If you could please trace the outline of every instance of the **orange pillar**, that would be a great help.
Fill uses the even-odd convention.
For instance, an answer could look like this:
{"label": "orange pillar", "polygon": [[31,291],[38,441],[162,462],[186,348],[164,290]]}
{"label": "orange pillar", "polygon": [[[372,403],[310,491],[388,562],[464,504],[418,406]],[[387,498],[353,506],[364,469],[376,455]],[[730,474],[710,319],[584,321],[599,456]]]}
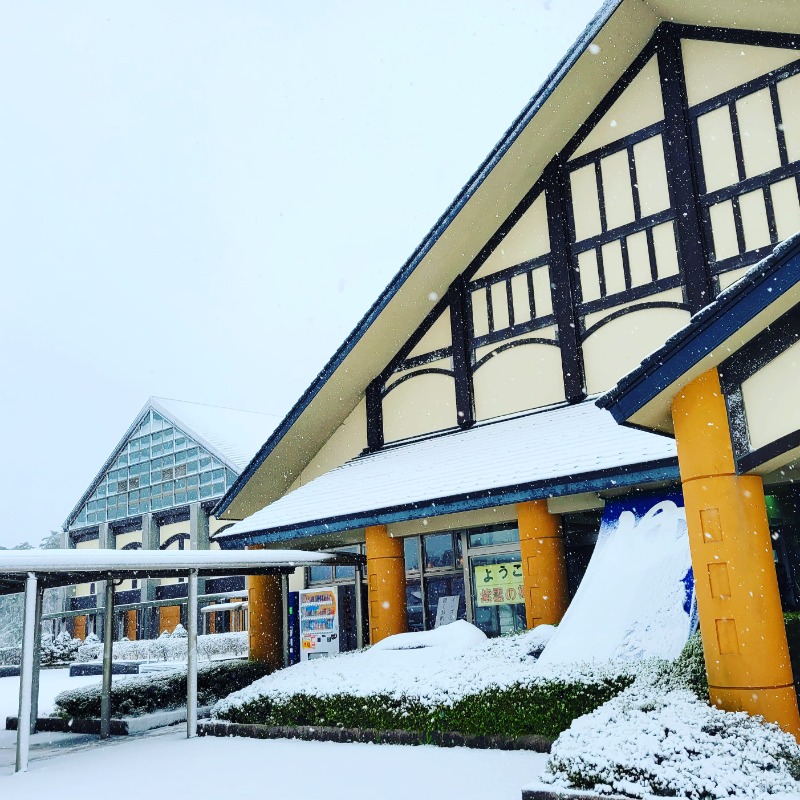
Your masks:
{"label": "orange pillar", "polygon": [[[273,671],[283,667],[283,610],[281,577],[277,575],[252,575],[247,577],[249,618],[249,660],[265,662]],[[248,549],[264,549],[258,547]]]}
{"label": "orange pillar", "polygon": [[517,504],[517,509],[527,624],[529,629],[541,624],[556,624],[561,621],[569,603],[565,553],[560,517],[549,512],[546,499]]}
{"label": "orange pillar", "polygon": [[137,640],[137,613],[135,610],[131,610],[125,613],[125,634],[130,641]]}
{"label": "orange pillar", "polygon": [[385,525],[366,527],[366,544],[370,637],[370,642],[374,644],[389,636],[407,631],[406,598],[406,583],[403,539],[390,537]]}
{"label": "orange pillar", "polygon": [[87,617],[86,616],[78,616],[74,618],[74,626],[73,637],[84,641],[86,637]]}
{"label": "orange pillar", "polygon": [[672,411],[684,498],[710,698],[713,703],[729,712],[743,710],[776,723],[796,737],[800,736],[800,723],[774,562],[762,482],[759,476],[738,476],[736,472],[725,405],[716,368],[696,378],[673,399]]}
{"label": "orange pillar", "polygon": [[172,632],[180,622],[180,606],[165,606],[159,608],[159,635],[165,631]]}

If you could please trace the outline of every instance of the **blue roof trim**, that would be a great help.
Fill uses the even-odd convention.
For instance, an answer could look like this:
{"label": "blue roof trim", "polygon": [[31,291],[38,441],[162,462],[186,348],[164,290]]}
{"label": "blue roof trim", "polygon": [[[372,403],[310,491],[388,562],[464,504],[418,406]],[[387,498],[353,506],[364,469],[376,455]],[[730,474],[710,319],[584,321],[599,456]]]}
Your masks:
{"label": "blue roof trim", "polygon": [[226,510],[253,475],[287,433],[335,371],[456,217],[530,121],[538,112],[598,33],[605,25],[624,0],[605,0],[602,6],[575,42],[512,124],[403,266],[297,402],[212,511],[218,517]]}
{"label": "blue roof trim", "polygon": [[589,474],[582,478],[552,481],[530,485],[521,485],[488,490],[484,492],[429,501],[424,504],[415,504],[365,512],[363,514],[317,521],[310,524],[246,533],[235,536],[216,538],[222,549],[235,549],[254,544],[274,544],[298,541],[309,537],[342,532],[373,525],[383,525],[467,511],[472,511],[551,497],[599,491],[645,483],[680,480],[676,457],[611,472]]}
{"label": "blue roof trim", "polygon": [[688,324],[674,335],[659,349],[643,361],[641,365],[620,380],[616,387],[597,399],[595,404],[610,411],[617,423],[624,423],[707,355],[773,303],[777,298],[800,282],[800,233],[775,247],[771,254],[750,269],[742,279],[721,293],[715,300],[692,317]]}

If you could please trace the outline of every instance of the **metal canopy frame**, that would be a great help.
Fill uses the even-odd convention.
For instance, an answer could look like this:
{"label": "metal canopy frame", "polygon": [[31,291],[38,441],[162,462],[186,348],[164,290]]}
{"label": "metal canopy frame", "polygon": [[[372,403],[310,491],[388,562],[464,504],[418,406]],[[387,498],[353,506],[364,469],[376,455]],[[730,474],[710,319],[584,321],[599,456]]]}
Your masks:
{"label": "metal canopy frame", "polygon": [[[114,581],[141,577],[150,578],[188,577],[187,708],[187,739],[196,736],[197,720],[197,679],[198,577],[234,575],[281,575],[284,612],[288,603],[288,576],[298,567],[324,565],[355,567],[359,582],[366,558],[358,554],[310,552],[298,550],[260,550],[246,551],[142,551],[82,550],[11,551],[0,554],[0,595],[25,591],[23,636],[16,748],[16,772],[28,771],[30,735],[35,732],[38,710],[42,601],[44,589],[77,584],[102,579],[106,580],[105,613],[100,739],[110,736],[113,626],[107,623],[114,615]],[[362,620],[357,618],[359,644],[363,641]],[[286,623],[284,614],[284,645],[286,645]]]}

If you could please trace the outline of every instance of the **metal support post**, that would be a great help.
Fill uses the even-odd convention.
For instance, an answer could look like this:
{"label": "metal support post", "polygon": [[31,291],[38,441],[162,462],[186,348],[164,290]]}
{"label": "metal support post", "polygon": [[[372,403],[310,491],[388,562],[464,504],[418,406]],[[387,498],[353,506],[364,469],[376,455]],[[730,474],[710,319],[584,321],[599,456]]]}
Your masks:
{"label": "metal support post", "polygon": [[105,607],[104,640],[103,671],[102,680],[101,703],[100,738],[107,739],[110,734],[111,710],[111,691],[112,675],[114,598],[114,585],[112,576],[108,575],[105,586]]}
{"label": "metal support post", "polygon": [[28,764],[31,724],[32,673],[34,669],[35,627],[37,584],[37,576],[30,571],[27,575],[25,595],[22,653],[20,675],[20,685],[16,751],[16,772],[25,772],[28,768]]}
{"label": "metal support post", "polygon": [[197,570],[191,570],[188,579],[188,599],[187,620],[188,624],[187,679],[187,738],[195,738],[197,731],[197,639],[198,617],[198,583]]}
{"label": "metal support post", "polygon": [[356,637],[357,649],[362,649],[364,646],[364,630],[363,607],[363,570],[360,563],[355,566],[355,605],[356,627]]}
{"label": "metal support post", "polygon": [[283,664],[284,668],[289,666],[289,627],[288,623],[289,605],[289,576],[285,573],[281,575],[281,592],[282,612],[281,616],[282,626],[282,644]]}
{"label": "metal support post", "polygon": [[41,655],[41,630],[44,586],[38,583],[36,593],[35,617],[34,630],[34,650],[31,695],[31,711],[30,730],[31,734],[35,734],[38,715],[38,708],[40,677]]}

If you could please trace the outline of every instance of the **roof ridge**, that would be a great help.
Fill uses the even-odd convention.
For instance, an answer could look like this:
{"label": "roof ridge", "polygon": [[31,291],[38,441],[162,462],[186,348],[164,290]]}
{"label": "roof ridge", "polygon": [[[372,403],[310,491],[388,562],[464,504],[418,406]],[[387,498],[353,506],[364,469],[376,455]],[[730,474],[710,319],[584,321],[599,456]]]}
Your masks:
{"label": "roof ridge", "polygon": [[234,411],[241,413],[257,414],[261,416],[275,417],[280,419],[282,418],[279,414],[263,411],[257,411],[229,406],[225,406],[197,401],[178,398],[150,395],[148,399],[148,403],[151,401],[163,401],[185,403],[210,408]]}

